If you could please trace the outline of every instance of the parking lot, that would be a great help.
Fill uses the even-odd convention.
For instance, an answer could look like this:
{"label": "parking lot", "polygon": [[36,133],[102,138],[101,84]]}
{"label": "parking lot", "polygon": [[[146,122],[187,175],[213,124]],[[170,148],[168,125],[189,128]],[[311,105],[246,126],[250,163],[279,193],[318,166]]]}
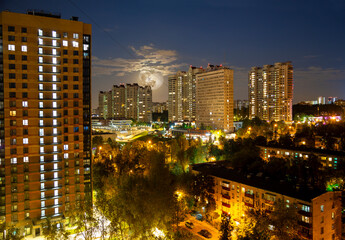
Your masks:
{"label": "parking lot", "polygon": [[[188,228],[185,226],[185,222],[180,223],[180,226],[185,229],[192,233],[196,237],[192,239],[198,240],[201,239],[205,240],[204,239],[218,240],[219,238],[218,230],[213,227],[210,225],[205,221],[200,221],[195,219],[195,217],[191,216],[189,216],[189,217],[186,221],[192,222],[194,226],[192,229]],[[205,229],[209,231],[212,235],[212,237],[210,238],[206,238],[197,233],[204,229]]]}

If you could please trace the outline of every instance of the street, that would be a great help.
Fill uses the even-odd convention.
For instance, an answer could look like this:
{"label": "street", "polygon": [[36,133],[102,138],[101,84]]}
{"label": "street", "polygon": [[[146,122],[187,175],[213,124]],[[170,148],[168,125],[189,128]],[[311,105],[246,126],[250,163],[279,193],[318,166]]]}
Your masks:
{"label": "street", "polygon": [[[195,238],[193,238],[194,240],[198,239],[206,239],[217,240],[219,239],[219,235],[218,230],[209,224],[205,221],[200,221],[195,219],[195,217],[189,215],[188,219],[185,221],[180,223],[179,225],[183,228],[194,234]],[[206,238],[197,233],[203,229],[205,229],[209,231],[212,235],[212,237],[210,238]],[[188,228],[185,226],[185,222],[188,221],[189,221],[193,223],[194,225],[193,229]]]}

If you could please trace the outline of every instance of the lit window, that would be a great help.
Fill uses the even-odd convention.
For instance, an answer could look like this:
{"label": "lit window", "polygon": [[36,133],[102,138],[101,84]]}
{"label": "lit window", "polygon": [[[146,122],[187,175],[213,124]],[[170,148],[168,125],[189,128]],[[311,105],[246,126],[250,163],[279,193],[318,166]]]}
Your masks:
{"label": "lit window", "polygon": [[52,63],[55,64],[57,63],[57,58],[52,58]]}
{"label": "lit window", "polygon": [[89,49],[89,45],[88,44],[84,44],[83,46],[83,50],[86,51],[90,50]]}
{"label": "lit window", "polygon": [[56,49],[52,49],[52,55],[56,55],[57,54],[57,50]]}
{"label": "lit window", "polygon": [[27,46],[25,45],[24,44],[21,48],[22,52],[27,52]]}
{"label": "lit window", "polygon": [[45,215],[45,210],[41,210],[41,216],[44,217]]}
{"label": "lit window", "polygon": [[39,84],[39,90],[43,90],[43,84]]}
{"label": "lit window", "polygon": [[39,81],[43,81],[43,75],[39,75]]}
{"label": "lit window", "polygon": [[64,40],[63,41],[63,46],[67,47],[68,45],[68,41]]}
{"label": "lit window", "polygon": [[10,116],[16,116],[16,111],[10,111]]}
{"label": "lit window", "polygon": [[58,160],[58,155],[54,154],[56,155],[53,155],[53,159],[56,160]]}
{"label": "lit window", "polygon": [[8,50],[11,51],[15,51],[15,45],[11,45],[13,44],[9,45],[8,46]]}
{"label": "lit window", "polygon": [[57,143],[57,137],[53,137],[53,142],[56,143]]}
{"label": "lit window", "polygon": [[44,120],[39,120],[39,125],[42,126],[44,125]]}
{"label": "lit window", "polygon": [[335,217],[335,213],[333,211],[331,217],[332,215],[332,219],[336,218]]}
{"label": "lit window", "polygon": [[53,99],[57,99],[57,94],[55,93],[53,93],[52,96]]}
{"label": "lit window", "polygon": [[55,208],[55,214],[58,214],[59,212],[59,208]]}
{"label": "lit window", "polygon": [[41,198],[45,198],[45,192],[41,192]]}
{"label": "lit window", "polygon": [[41,38],[39,38],[39,45],[43,45],[43,39]]}
{"label": "lit window", "polygon": [[322,213],[323,211],[324,213],[324,205],[321,205],[320,209]]}
{"label": "lit window", "polygon": [[53,134],[57,134],[57,128],[53,128]]}
{"label": "lit window", "polygon": [[74,39],[78,39],[79,35],[77,33],[73,33],[73,37]]}
{"label": "lit window", "polygon": [[17,164],[17,158],[11,158],[11,164]]}
{"label": "lit window", "polygon": [[54,181],[54,187],[58,187],[58,181]]}
{"label": "lit window", "polygon": [[28,138],[23,138],[23,144],[28,144]]}
{"label": "lit window", "polygon": [[56,84],[52,84],[52,88],[53,90],[57,90],[57,85]]}
{"label": "lit window", "polygon": [[40,138],[40,144],[44,144],[44,138]]}
{"label": "lit window", "polygon": [[79,47],[79,43],[77,41],[73,41],[72,43],[73,47]]}
{"label": "lit window", "polygon": [[58,164],[56,163],[54,163],[54,170],[57,170],[58,168]]}
{"label": "lit window", "polygon": [[68,144],[65,144],[64,146],[64,150],[68,150]]}
{"label": "lit window", "polygon": [[39,52],[39,54],[43,54],[43,48],[38,48]]}
{"label": "lit window", "polygon": [[54,178],[58,178],[58,172],[54,172]]}
{"label": "lit window", "polygon": [[43,111],[39,111],[39,116],[42,117],[44,116]]}
{"label": "lit window", "polygon": [[41,201],[41,207],[45,207],[45,201]]}
{"label": "lit window", "polygon": [[56,40],[52,40],[52,46],[57,46],[57,41]]}
{"label": "lit window", "polygon": [[43,72],[43,66],[39,66],[39,72]]}
{"label": "lit window", "polygon": [[57,102],[53,102],[53,108],[57,108]]}
{"label": "lit window", "polygon": [[44,153],[44,147],[40,147],[40,153]]}
{"label": "lit window", "polygon": [[23,120],[23,125],[27,126],[28,124],[28,120],[24,119],[26,120]]}
{"label": "lit window", "polygon": [[43,93],[39,93],[39,99],[43,99]]}
{"label": "lit window", "polygon": [[56,75],[52,75],[52,81],[57,81],[57,76]]}
{"label": "lit window", "polygon": [[53,117],[57,117],[57,111],[55,109],[53,112]]}
{"label": "lit window", "polygon": [[56,31],[52,31],[52,37],[57,37],[57,35]]}
{"label": "lit window", "polygon": [[40,170],[43,171],[44,171],[44,165],[40,165]]}
{"label": "lit window", "polygon": [[39,129],[39,134],[40,136],[44,136],[44,129]]}
{"label": "lit window", "polygon": [[44,162],[44,156],[40,156],[40,161],[43,162]]}
{"label": "lit window", "polygon": [[68,153],[64,153],[64,158],[67,159],[68,159]]}
{"label": "lit window", "polygon": [[58,150],[57,146],[53,146],[53,151],[55,152],[59,151]]}
{"label": "lit window", "polygon": [[43,102],[39,102],[39,108],[43,108]]}
{"label": "lit window", "polygon": [[[59,204],[59,199],[54,199],[54,204],[57,205]],[[55,172],[54,175],[55,177]],[[57,173],[56,172],[56,174],[57,174]]]}
{"label": "lit window", "polygon": [[57,120],[55,119],[53,119],[53,125],[56,126],[57,124]]}
{"label": "lit window", "polygon": [[54,196],[58,196],[58,190],[54,190]]}
{"label": "lit window", "polygon": [[42,29],[38,29],[38,36],[43,36],[43,30]]}
{"label": "lit window", "polygon": [[41,176],[40,179],[43,180],[44,180],[44,174],[39,175]]}
{"label": "lit window", "polygon": [[55,72],[53,73],[57,72],[57,69],[54,65],[52,68],[52,72]]}
{"label": "lit window", "polygon": [[29,158],[30,157],[27,156],[23,157],[23,162],[29,162]]}
{"label": "lit window", "polygon": [[39,63],[43,63],[43,57],[39,57],[39,59],[38,57]]}

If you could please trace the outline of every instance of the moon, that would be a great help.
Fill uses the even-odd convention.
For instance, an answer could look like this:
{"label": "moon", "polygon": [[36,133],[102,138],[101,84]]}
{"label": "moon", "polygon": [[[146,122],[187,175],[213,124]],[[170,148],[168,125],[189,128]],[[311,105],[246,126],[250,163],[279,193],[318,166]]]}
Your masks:
{"label": "moon", "polygon": [[154,73],[147,71],[142,71],[139,73],[139,77],[138,81],[139,85],[146,85],[151,86],[151,89],[154,90],[160,88],[163,83],[163,75],[159,73]]}

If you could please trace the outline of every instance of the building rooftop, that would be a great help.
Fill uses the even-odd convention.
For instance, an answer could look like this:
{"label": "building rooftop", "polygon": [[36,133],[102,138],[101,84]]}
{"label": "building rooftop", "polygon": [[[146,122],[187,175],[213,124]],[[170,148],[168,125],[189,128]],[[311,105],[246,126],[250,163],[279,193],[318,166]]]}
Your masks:
{"label": "building rooftop", "polygon": [[192,169],[201,173],[236,182],[240,183],[257,188],[263,189],[268,191],[273,192],[287,196],[306,201],[311,202],[311,200],[317,197],[326,192],[318,189],[313,189],[306,187],[300,187],[294,186],[287,182],[282,180],[280,181],[273,180],[267,177],[262,173],[245,174],[242,172],[227,167],[227,161],[220,161],[222,162],[217,162],[197,164],[191,165]]}

